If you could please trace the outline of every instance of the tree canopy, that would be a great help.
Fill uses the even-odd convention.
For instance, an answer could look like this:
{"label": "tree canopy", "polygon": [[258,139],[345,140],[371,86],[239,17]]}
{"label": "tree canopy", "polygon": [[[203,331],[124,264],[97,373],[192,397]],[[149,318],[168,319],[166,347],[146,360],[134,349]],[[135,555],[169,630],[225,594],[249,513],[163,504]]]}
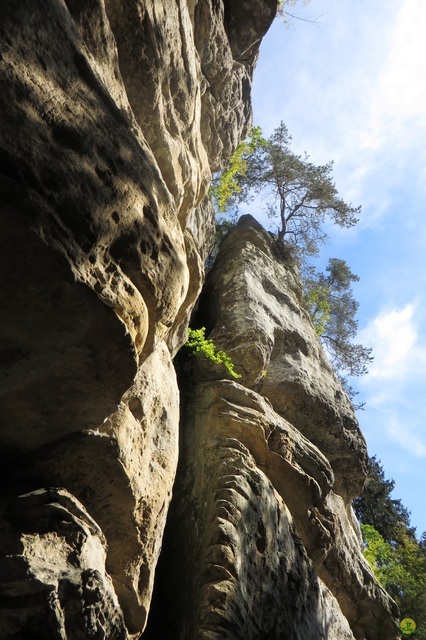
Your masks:
{"label": "tree canopy", "polygon": [[212,182],[211,191],[216,203],[218,213],[224,213],[227,209],[231,200],[241,193],[242,188],[240,184],[247,171],[249,158],[257,149],[266,144],[266,141],[263,139],[260,127],[255,126],[250,131],[248,139],[238,145],[231,156],[227,167],[220,173],[214,176]]}
{"label": "tree canopy", "polygon": [[305,292],[305,305],[310,314],[317,334],[325,346],[331,361],[335,369],[339,374],[349,395],[352,399],[356,393],[345,381],[347,377],[364,375],[367,371],[368,364],[372,361],[371,349],[353,342],[357,332],[358,324],[356,317],[359,304],[353,297],[351,283],[359,280],[358,276],[353,274],[346,262],[342,259],[330,258],[325,273],[318,272],[311,266],[304,269],[303,280]]}
{"label": "tree canopy", "polygon": [[415,529],[410,526],[410,515],[399,499],[393,499],[391,495],[395,484],[393,480],[386,479],[384,470],[375,456],[369,459],[369,472],[366,484],[362,493],[354,502],[354,510],[360,522],[365,545],[364,554],[380,583],[395,600],[399,607],[401,618],[412,618],[418,627],[414,636],[420,640],[426,640],[426,533],[417,541],[415,534]]}
{"label": "tree canopy", "polygon": [[324,224],[327,218],[340,227],[350,228],[357,223],[360,207],[353,207],[340,198],[332,178],[332,161],[323,166],[317,166],[310,162],[308,155],[298,156],[290,148],[291,137],[285,125],[282,121],[270,138],[260,145],[247,157],[245,171],[240,175],[238,192],[234,193],[234,202],[251,201],[256,197],[260,199],[269,217],[278,220],[278,240],[287,240],[298,251],[299,259],[317,255],[320,247],[327,237]]}
{"label": "tree canopy", "polygon": [[238,146],[224,171],[213,182],[212,190],[218,213],[226,212],[226,217],[218,221],[216,228],[216,241],[213,253],[208,262],[210,266],[220,240],[228,229],[236,222],[235,212],[241,203],[254,201],[264,209],[269,217],[278,220],[277,231],[277,240],[290,248],[300,268],[305,291],[305,306],[309,311],[315,327],[346,390],[352,399],[356,394],[347,382],[347,376],[357,376],[366,373],[371,357],[371,350],[360,344],[353,343],[358,325],[356,318],[358,304],[353,297],[351,286],[358,278],[349,268],[345,261],[336,258],[330,259],[325,273],[317,272],[308,260],[318,254],[320,246],[327,238],[326,227],[327,219],[341,227],[351,227],[357,222],[360,209],[344,202],[339,196],[332,179],[332,162],[319,166],[313,165],[306,154],[302,157],[295,154],[290,147],[291,137],[283,122],[266,141],[259,127],[252,128],[249,140]]}
{"label": "tree canopy", "polygon": [[356,516],[360,522],[371,525],[378,531],[385,541],[393,544],[398,542],[398,536],[402,529],[408,529],[414,535],[413,531],[410,527],[410,515],[399,499],[393,499],[391,495],[395,485],[393,480],[386,479],[384,471],[378,459],[374,456],[369,459],[369,464],[367,480],[361,495],[356,498],[353,504]]}

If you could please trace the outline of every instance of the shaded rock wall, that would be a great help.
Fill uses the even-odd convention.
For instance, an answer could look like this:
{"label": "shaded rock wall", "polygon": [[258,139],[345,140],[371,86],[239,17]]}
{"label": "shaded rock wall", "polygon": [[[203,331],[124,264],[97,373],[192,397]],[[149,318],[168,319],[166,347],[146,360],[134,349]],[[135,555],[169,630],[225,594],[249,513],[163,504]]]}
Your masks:
{"label": "shaded rock wall", "polygon": [[31,638],[40,639],[105,637],[117,640],[124,640],[129,637],[111,580],[105,569],[105,563],[107,546],[104,534],[82,504],[65,490],[52,488],[48,490],[42,489],[3,502],[0,523],[2,538],[2,557],[0,566],[1,594],[1,610],[0,633],[2,638]]}
{"label": "shaded rock wall", "polygon": [[[180,393],[172,359],[186,340],[186,329],[203,284],[204,263],[214,228],[208,190],[212,172],[220,167],[250,127],[250,84],[260,42],[274,16],[276,2],[255,0],[130,0],[4,0],[0,5],[0,270],[2,301],[0,308],[0,479],[0,638],[63,639],[152,637],[185,638],[377,637],[378,626],[393,638],[391,604],[363,563],[349,505],[362,484],[365,447],[348,402],[315,340],[300,304],[300,283],[268,236],[251,223],[224,248],[201,305],[216,340],[230,351],[244,376],[238,385],[201,363],[195,374],[199,387],[184,377],[180,385],[194,387],[192,401],[186,401],[180,445],[179,440]],[[167,517],[169,522],[159,573],[155,577]],[[247,302],[230,308],[229,297]]]}

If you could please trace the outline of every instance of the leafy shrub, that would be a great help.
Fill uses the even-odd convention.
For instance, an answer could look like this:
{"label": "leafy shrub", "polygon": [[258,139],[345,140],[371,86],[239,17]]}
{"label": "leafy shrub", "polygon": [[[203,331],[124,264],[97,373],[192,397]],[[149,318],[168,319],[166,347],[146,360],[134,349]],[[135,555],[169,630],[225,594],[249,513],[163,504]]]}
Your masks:
{"label": "leafy shrub", "polygon": [[240,180],[245,174],[247,170],[247,163],[249,156],[266,143],[262,136],[260,127],[256,126],[251,129],[249,135],[249,139],[239,144],[230,157],[228,165],[213,182],[211,190],[214,199],[219,213],[224,213],[233,197],[241,192]]}
{"label": "leafy shrub", "polygon": [[203,355],[212,362],[219,365],[223,364],[228,373],[235,379],[243,377],[234,370],[234,365],[230,357],[223,351],[217,349],[212,340],[205,337],[205,327],[198,329],[188,329],[188,340],[185,346],[189,348],[194,356],[198,356]]}

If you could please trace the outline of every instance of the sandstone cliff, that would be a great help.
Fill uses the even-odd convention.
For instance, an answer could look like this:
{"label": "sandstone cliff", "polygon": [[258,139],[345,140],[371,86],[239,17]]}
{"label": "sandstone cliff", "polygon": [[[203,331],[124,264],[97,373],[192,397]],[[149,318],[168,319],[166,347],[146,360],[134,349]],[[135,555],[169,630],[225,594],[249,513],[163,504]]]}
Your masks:
{"label": "sandstone cliff", "polygon": [[1,363],[0,638],[30,639],[144,638],[395,638],[395,609],[362,559],[360,541],[349,503],[363,483],[366,449],[349,403],[328,364],[300,304],[300,282],[272,239],[249,218],[224,243],[197,310],[218,343],[231,353],[243,376],[237,385],[203,361],[179,364],[179,385],[173,360],[186,339],[186,330],[203,284],[205,259],[212,234],[213,219],[208,193],[211,172],[218,169],[250,127],[250,86],[260,42],[273,17],[276,2],[256,0],[130,0],[3,0],[0,6],[0,75]]}

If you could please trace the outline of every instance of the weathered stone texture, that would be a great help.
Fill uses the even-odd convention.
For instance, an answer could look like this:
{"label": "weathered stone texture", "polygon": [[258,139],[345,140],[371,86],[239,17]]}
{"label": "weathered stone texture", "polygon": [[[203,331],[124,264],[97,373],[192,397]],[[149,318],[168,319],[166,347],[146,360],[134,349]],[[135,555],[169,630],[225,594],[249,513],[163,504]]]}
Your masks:
{"label": "weathered stone texture", "polygon": [[[336,490],[348,499],[355,497],[362,488],[366,466],[366,447],[351,405],[321,347],[307,313],[301,303],[301,283],[292,261],[269,234],[249,215],[242,218],[237,228],[223,243],[214,268],[207,280],[204,291],[203,320],[212,331],[210,337],[231,356],[244,385],[257,391],[270,400],[275,410],[306,436],[328,458],[335,474]],[[224,372],[210,369],[207,376],[220,377]]]}
{"label": "weathered stone texture", "polygon": [[173,636],[178,640],[226,638],[230,639],[265,640],[275,638],[322,638],[348,640],[354,637],[333,596],[318,578],[295,531],[291,515],[285,504],[248,449],[234,435],[232,429],[226,429],[228,436],[217,434],[207,416],[199,416],[187,424],[186,441],[188,460],[182,479],[180,508],[174,517],[181,522],[178,543],[187,556],[186,562],[196,568],[191,583],[186,585],[186,598],[178,602],[179,631]]}
{"label": "weathered stone texture", "polygon": [[[123,637],[141,632],[146,624],[156,566],[177,465],[179,396],[172,358],[185,341],[189,316],[202,287],[205,257],[213,232],[213,213],[207,196],[212,168],[216,170],[249,129],[251,116],[249,95],[252,72],[261,39],[274,15],[274,2],[245,3],[244,44],[251,52],[241,59],[238,30],[233,27],[237,10],[220,2],[88,0],[5,0],[0,6],[0,150],[1,292],[1,415],[0,452],[3,482],[2,492],[9,504],[24,505],[29,500],[15,497],[48,486],[65,488],[103,533],[105,604],[92,610],[90,623],[52,624],[51,638]],[[24,558],[43,548],[47,555],[62,534],[53,518],[43,532],[43,544],[29,527]],[[37,591],[38,612],[28,628],[33,635],[56,590],[45,585]],[[86,605],[57,599],[55,615],[68,617],[67,609]],[[57,573],[68,573],[69,556],[57,552]],[[27,579],[42,584],[43,571],[34,578],[28,568]],[[77,558],[84,551],[78,546],[69,553]],[[113,607],[120,622],[114,632]],[[85,556],[84,567],[90,572],[90,559]]]}
{"label": "weathered stone texture", "polygon": [[[177,639],[214,638],[242,639],[315,638],[336,638],[377,639],[398,637],[395,623],[396,607],[376,581],[361,553],[361,543],[350,513],[351,506],[333,492],[334,475],[330,464],[320,451],[296,429],[274,411],[266,399],[236,382],[221,380],[202,383],[191,389],[182,436],[180,471],[177,479],[166,546],[166,565],[161,571],[158,608],[162,618],[148,638],[167,638],[170,628]],[[163,580],[172,585],[169,599],[163,593]],[[191,577],[191,581],[180,587],[183,574]]]}
{"label": "weathered stone texture", "polygon": [[[349,503],[362,486],[366,448],[349,403],[317,341],[300,301],[301,284],[276,242],[247,218],[224,244],[200,307],[217,345],[229,351],[242,374],[241,385],[224,379],[223,372],[208,365],[180,369],[184,396],[182,441],[179,445],[179,388],[172,360],[186,340],[188,322],[203,285],[205,261],[213,233],[213,210],[208,194],[211,172],[219,169],[248,130],[251,121],[250,86],[260,42],[275,14],[276,0],[3,0],[0,4],[0,329],[0,549],[0,638],[20,640],[127,640],[141,636],[151,640],[327,638],[376,640],[395,637],[392,604],[363,561]],[[159,578],[154,577],[169,516]]]}
{"label": "weathered stone texture", "polygon": [[13,500],[3,500],[0,506],[0,529],[2,537],[2,556],[0,560],[0,595],[1,599],[0,638],[47,640],[61,638],[110,638],[116,640],[125,640],[128,636],[111,579],[105,571],[106,541],[100,528],[87,512],[82,504],[66,491],[61,489],[37,490]]}
{"label": "weathered stone texture", "polygon": [[6,473],[10,483],[21,492],[31,491],[42,485],[64,486],[84,504],[101,529],[108,543],[106,566],[123,610],[129,631],[135,633],[145,625],[151,597],[156,563],[160,550],[164,526],[171,496],[178,456],[178,396],[174,371],[167,348],[161,344],[137,374],[134,384],[125,394],[116,412],[95,430],[85,430],[48,444],[21,457],[15,457],[13,463]]}
{"label": "weathered stone texture", "polygon": [[[221,468],[216,448],[241,446],[250,454],[250,462],[242,466],[245,475],[254,463],[257,471],[264,474],[291,514],[291,519],[304,549],[297,561],[312,572],[317,584],[328,588],[338,603],[338,620],[333,627],[321,620],[321,606],[315,624],[308,619],[300,637],[340,637],[340,625],[349,623],[353,637],[380,640],[383,637],[397,638],[396,606],[375,580],[363,556],[359,528],[354,521],[351,502],[365,479],[366,447],[350,403],[323,353],[311,323],[302,305],[300,280],[284,248],[249,215],[243,218],[223,242],[214,266],[207,279],[196,321],[205,323],[216,346],[231,355],[242,384],[223,380],[225,370],[204,358],[193,359],[186,366],[193,366],[193,388],[189,389],[189,407],[186,410],[183,447],[189,449],[181,468],[183,487],[191,486],[192,504],[186,518],[198,532],[212,517],[200,505],[216,499],[218,488],[207,481],[213,476],[213,468]],[[256,574],[256,582],[267,590],[272,566],[266,559],[261,569],[242,543],[241,554],[235,561],[236,566],[248,562]],[[227,603],[222,616],[249,603],[249,597],[237,589],[231,591],[227,583],[214,584]],[[257,517],[258,525],[271,539],[280,538],[279,526],[263,514]],[[238,632],[230,625],[228,638],[256,638],[255,626]],[[272,579],[282,599],[288,587],[284,573]],[[206,524],[199,543],[199,553],[210,543],[210,524]],[[203,629],[202,614],[198,620],[189,617],[194,639],[197,627]],[[302,577],[295,587],[301,594],[314,587],[307,587]],[[180,507],[183,513],[189,491],[183,488]],[[269,633],[271,638],[280,638],[285,633],[277,628]],[[215,458],[207,472],[201,460]],[[236,580],[246,585],[250,580],[245,574]],[[299,630],[290,630],[289,637],[299,638]],[[246,514],[238,517],[246,526]],[[264,492],[258,492],[262,503]],[[235,487],[245,483],[235,481]]]}

